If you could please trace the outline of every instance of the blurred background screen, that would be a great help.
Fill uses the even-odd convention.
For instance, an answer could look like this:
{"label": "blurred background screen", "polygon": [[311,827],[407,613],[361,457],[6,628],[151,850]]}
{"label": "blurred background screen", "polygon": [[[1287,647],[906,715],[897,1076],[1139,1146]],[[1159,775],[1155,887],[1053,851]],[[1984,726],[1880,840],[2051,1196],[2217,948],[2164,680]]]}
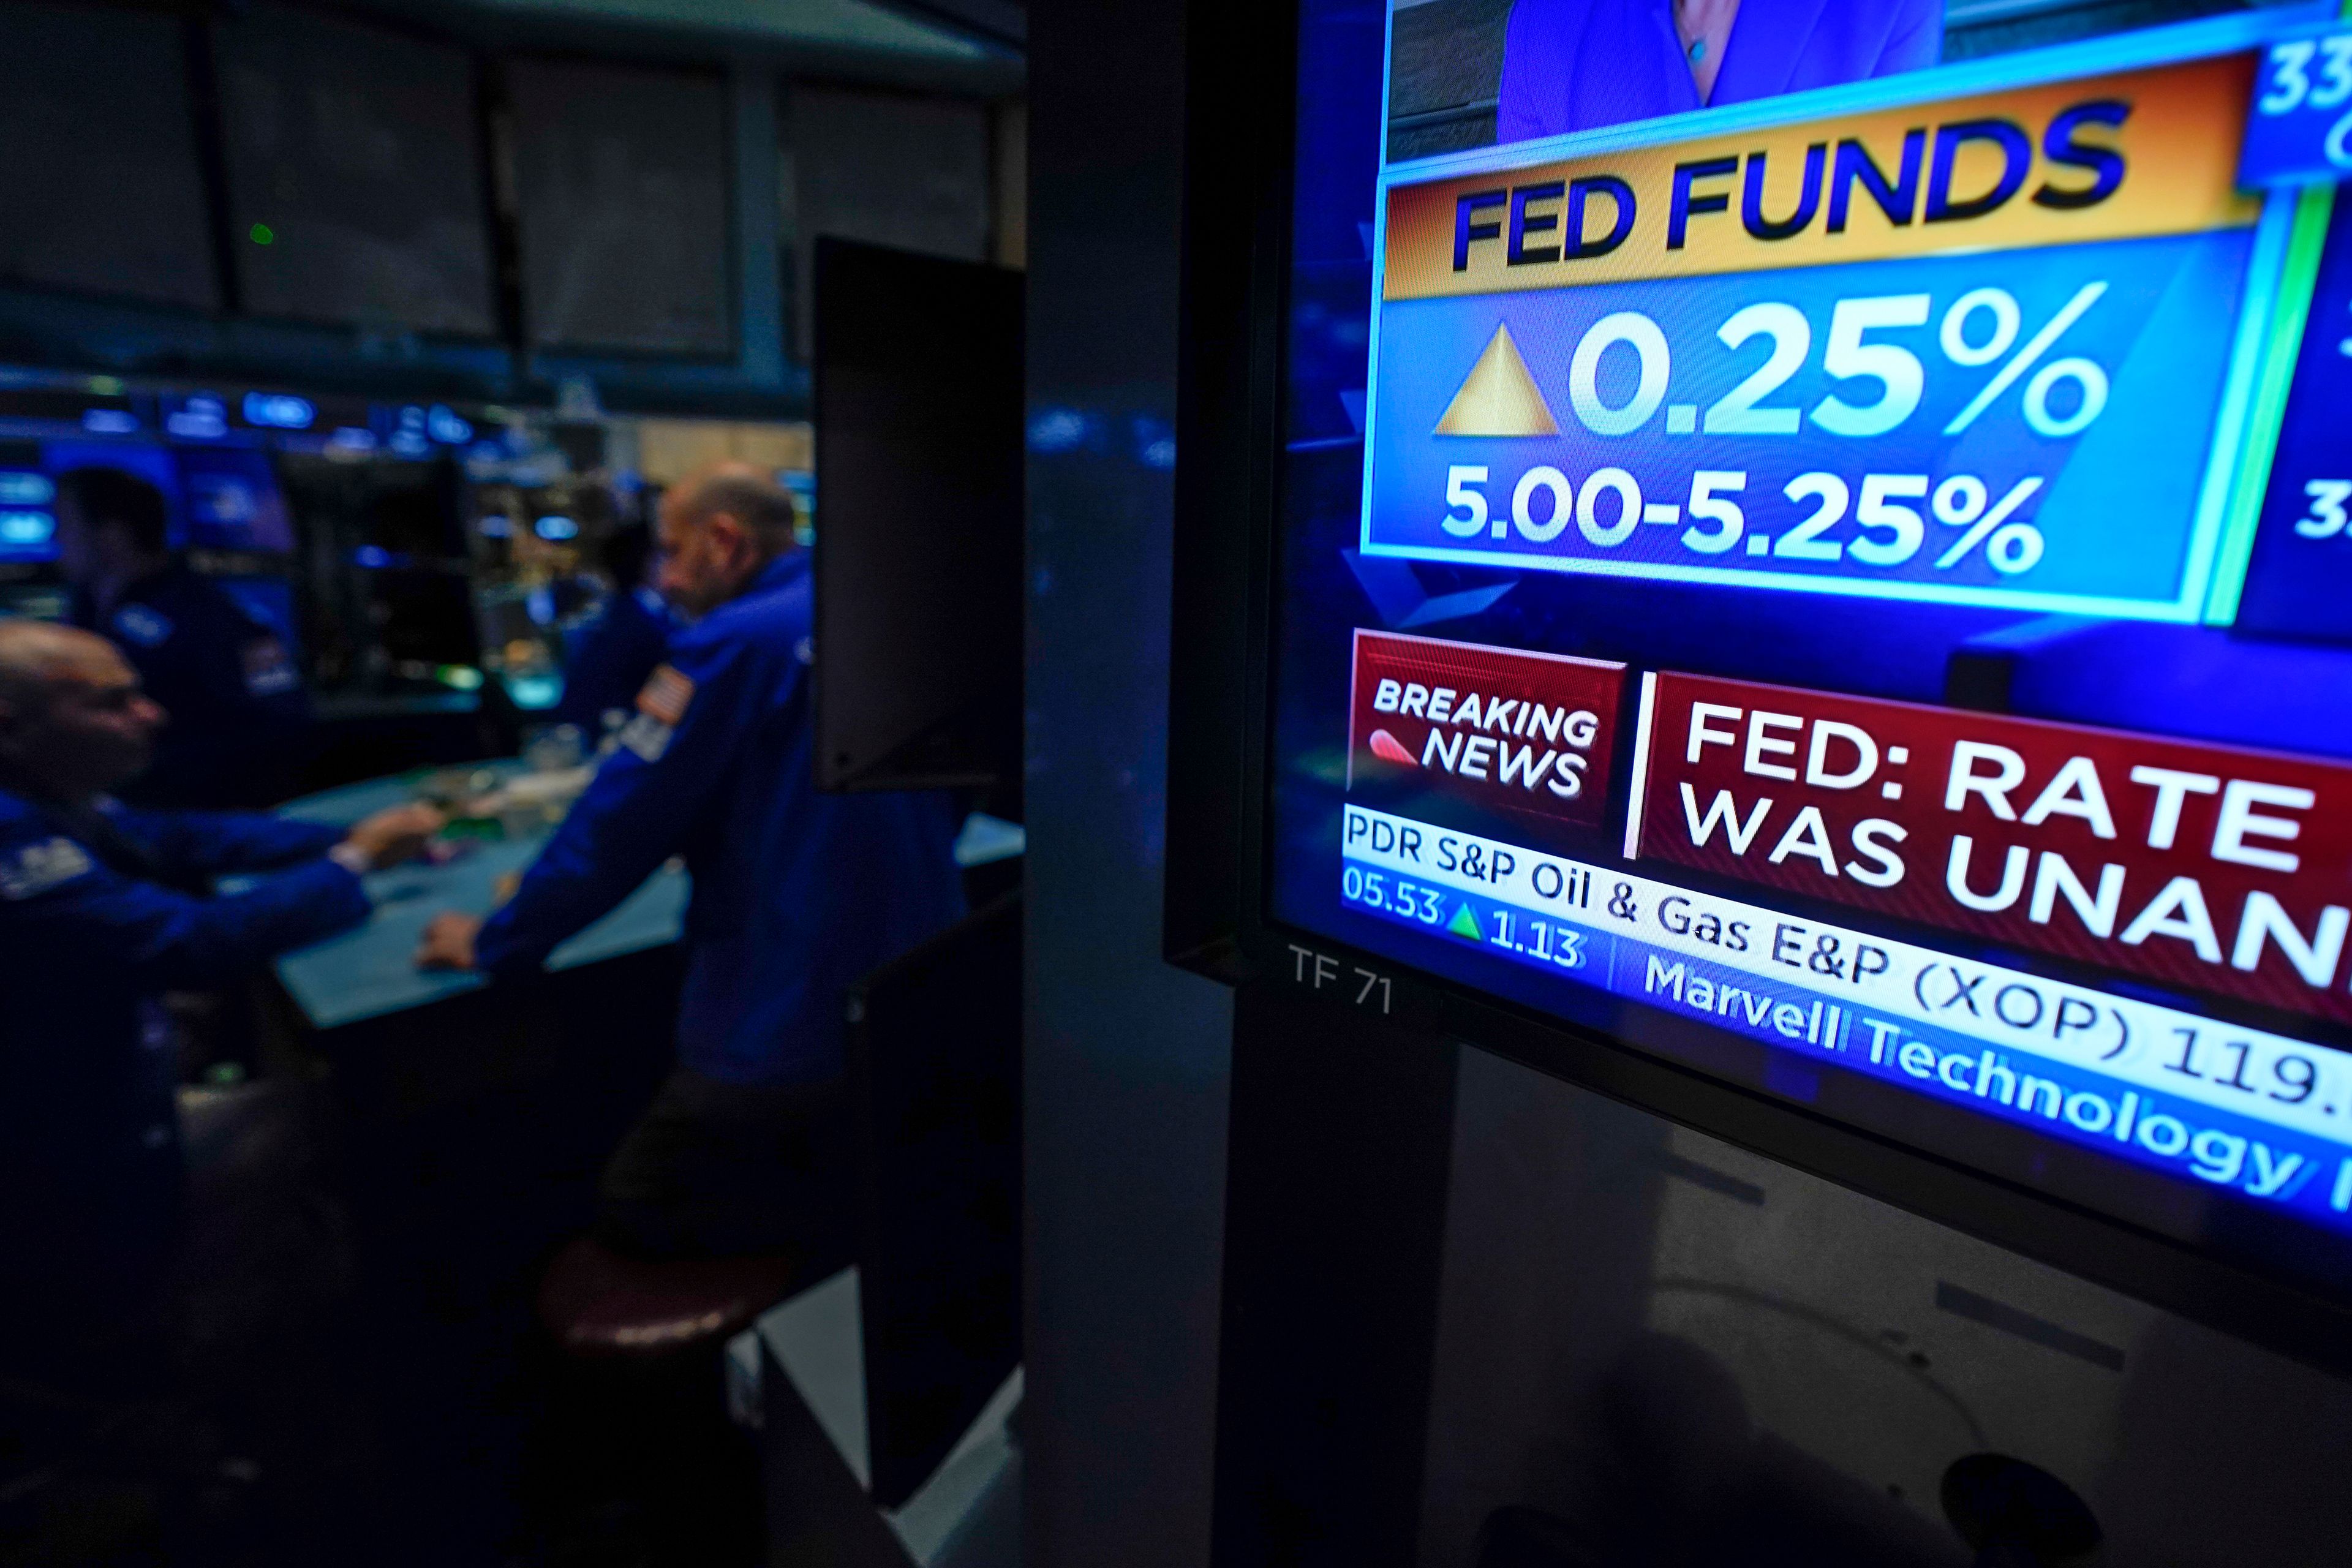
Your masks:
{"label": "blurred background screen", "polygon": [[11,4],[0,9],[0,284],[108,296],[207,310],[218,307],[218,289],[179,22],[169,16],[97,6]]}
{"label": "blurred background screen", "polygon": [[267,5],[215,25],[229,192],[230,236],[247,310],[256,315],[408,331],[488,337],[497,329],[472,60],[467,52],[373,28]]}
{"label": "blurred background screen", "polygon": [[530,339],[535,345],[730,356],[736,350],[729,211],[729,122],[726,83],[719,76],[529,60],[513,65],[508,76],[515,110],[519,226]]}
{"label": "blurred background screen", "polygon": [[190,544],[201,548],[291,554],[296,547],[290,515],[267,453],[250,448],[195,448],[177,452],[183,503]]}

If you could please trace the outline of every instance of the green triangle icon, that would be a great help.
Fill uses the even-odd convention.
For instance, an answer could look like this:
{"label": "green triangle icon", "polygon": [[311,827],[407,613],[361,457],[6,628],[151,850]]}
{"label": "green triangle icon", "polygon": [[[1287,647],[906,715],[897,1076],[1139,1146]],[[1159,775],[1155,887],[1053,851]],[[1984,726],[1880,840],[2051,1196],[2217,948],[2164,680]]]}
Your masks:
{"label": "green triangle icon", "polygon": [[1484,934],[1470,907],[1465,902],[1459,905],[1446,929],[1452,933],[1475,941],[1485,941]]}
{"label": "green triangle icon", "polygon": [[1558,423],[1519,352],[1507,324],[1499,324],[1433,431],[1438,436],[1506,437],[1553,437],[1559,434]]}

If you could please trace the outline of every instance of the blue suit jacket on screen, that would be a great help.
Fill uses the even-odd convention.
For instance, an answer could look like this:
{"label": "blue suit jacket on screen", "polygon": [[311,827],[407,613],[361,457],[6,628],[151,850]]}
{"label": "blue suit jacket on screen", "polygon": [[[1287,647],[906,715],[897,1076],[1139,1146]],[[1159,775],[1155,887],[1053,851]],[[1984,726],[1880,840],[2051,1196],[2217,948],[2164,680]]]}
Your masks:
{"label": "blue suit jacket on screen", "polygon": [[[1673,22],[1671,0],[1517,0],[1507,25],[1497,116],[1497,142],[1509,142],[1694,110],[1703,107]],[[1808,89],[1873,79],[1934,65],[1941,57],[1943,0],[1741,0],[1708,107],[1749,101]]]}

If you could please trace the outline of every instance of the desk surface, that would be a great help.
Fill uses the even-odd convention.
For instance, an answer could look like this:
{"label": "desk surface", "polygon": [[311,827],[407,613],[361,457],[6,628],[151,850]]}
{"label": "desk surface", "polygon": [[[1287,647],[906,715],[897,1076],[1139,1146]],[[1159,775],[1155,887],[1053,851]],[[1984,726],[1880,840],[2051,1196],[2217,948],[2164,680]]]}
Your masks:
{"label": "desk surface", "polygon": [[[277,974],[314,1028],[329,1029],[423,1005],[488,984],[479,974],[417,971],[411,959],[427,921],[446,909],[480,914],[493,908],[499,877],[529,867],[548,837],[543,833],[471,846],[462,857],[446,865],[404,867],[372,875],[365,881],[376,906],[366,924],[277,960]],[[547,967],[559,971],[675,942],[680,933],[689,882],[683,871],[664,868],[616,909],[556,949]],[[411,798],[405,778],[367,781],[298,800],[280,809],[285,816],[342,825]],[[520,763],[485,763],[502,772],[519,771]]]}
{"label": "desk surface", "polygon": [[[426,922],[446,909],[480,914],[493,908],[499,877],[529,867],[548,837],[543,833],[472,846],[460,858],[438,867],[408,866],[372,875],[365,881],[376,906],[366,924],[277,960],[276,973],[313,1028],[329,1029],[428,1004],[488,984],[479,974],[417,971],[411,959]],[[556,972],[673,942],[680,935],[690,880],[682,870],[664,867],[618,907],[553,951],[547,968]],[[342,825],[411,798],[408,779],[394,777],[362,782],[294,801],[280,809],[289,817]],[[967,822],[956,846],[957,859],[967,868],[1023,852],[1021,827],[976,815]],[[501,772],[519,772],[520,763],[507,762],[482,764]]]}

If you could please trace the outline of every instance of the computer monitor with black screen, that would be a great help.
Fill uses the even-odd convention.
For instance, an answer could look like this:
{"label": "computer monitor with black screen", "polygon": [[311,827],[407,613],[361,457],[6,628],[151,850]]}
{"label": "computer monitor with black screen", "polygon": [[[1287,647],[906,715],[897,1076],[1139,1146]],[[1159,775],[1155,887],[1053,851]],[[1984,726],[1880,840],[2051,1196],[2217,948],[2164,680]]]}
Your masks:
{"label": "computer monitor with black screen", "polygon": [[[1023,287],[1020,275],[1003,268],[826,238],[816,245],[814,366],[816,483],[822,487],[824,516],[815,533],[814,713],[818,787],[843,790],[1018,785],[1022,678]],[[992,799],[990,809],[1013,815],[1011,800]]]}
{"label": "computer monitor with black screen", "polygon": [[[1246,963],[1358,1007],[1423,1020],[2192,1315],[2338,1366],[2352,1310],[2352,494],[2346,407],[2352,220],[2334,181],[2351,168],[2352,37],[2324,5],[2265,7],[2135,29],[1988,23],[1964,6],[1827,5],[1816,27],[1773,33],[1746,6],[1725,38],[1580,34],[1589,5],[1523,0],[1484,40],[1486,94],[1444,75],[1441,9],[1302,0],[1282,152],[1192,214],[1186,426],[1180,434],[1179,716],[1171,822],[1171,949],[1212,967]],[[1261,606],[1220,634],[1208,603]]]}

